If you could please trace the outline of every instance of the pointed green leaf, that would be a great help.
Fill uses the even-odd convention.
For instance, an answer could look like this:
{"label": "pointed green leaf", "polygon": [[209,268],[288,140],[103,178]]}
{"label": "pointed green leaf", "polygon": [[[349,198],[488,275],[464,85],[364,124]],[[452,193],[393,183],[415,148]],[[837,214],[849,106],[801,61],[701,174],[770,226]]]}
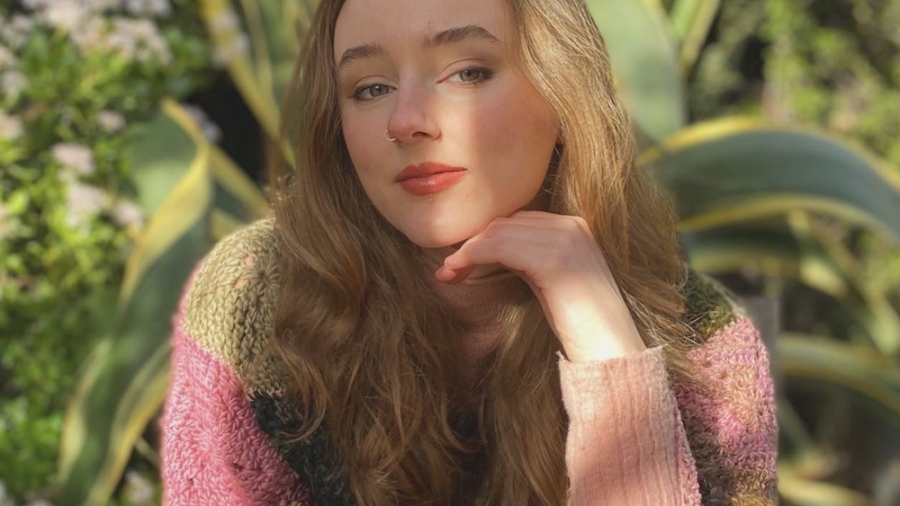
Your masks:
{"label": "pointed green leaf", "polygon": [[179,294],[191,269],[212,244],[208,213],[213,201],[211,179],[208,175],[208,158],[200,155],[191,164],[191,168],[139,237],[132,260],[128,263],[126,277],[131,282],[123,286],[116,322],[86,367],[69,407],[63,429],[60,459],[62,486],[60,496],[62,505],[104,505],[118,483],[135,442],[163,401],[167,384],[169,335],[171,331],[170,315],[174,314]]}
{"label": "pointed green leaf", "polygon": [[655,140],[660,141],[683,127],[686,121],[684,85],[678,67],[678,57],[676,44],[666,13],[657,0],[587,0],[586,4],[607,46],[620,93],[639,126]]}
{"label": "pointed green leaf", "polygon": [[893,362],[871,348],[843,343],[829,338],[789,333],[783,333],[776,342],[775,355],[778,367],[784,375],[787,382],[793,382],[795,386],[812,384],[819,391],[852,395],[861,404],[873,409],[900,431],[900,371]]}
{"label": "pointed green leaf", "polygon": [[900,185],[898,173],[864,152],[822,134],[797,128],[771,126],[754,119],[735,118],[712,121],[692,126],[667,139],[664,144],[645,153],[639,159],[672,194],[675,200],[682,230],[695,230],[786,213],[794,208],[820,212],[876,228],[895,240],[900,240]]}
{"label": "pointed green leaf", "polygon": [[673,8],[671,17],[673,29],[680,43],[680,67],[683,75],[688,76],[696,61],[702,47],[708,35],[721,3],[721,0],[677,0]]}
{"label": "pointed green leaf", "polygon": [[165,100],[162,108],[172,128],[194,143],[195,151],[171,163],[181,163],[190,167],[151,220],[138,240],[127,264],[114,325],[85,364],[65,420],[60,457],[63,505],[101,505],[106,503],[120,479],[132,450],[149,421],[161,408],[168,386],[171,321],[189,273],[217,240],[265,214],[268,209],[266,201],[250,180],[217,148],[208,142],[190,116],[176,102]]}
{"label": "pointed green leaf", "polygon": [[271,139],[278,139],[278,125],[279,109],[272,92],[271,86],[261,81],[255,73],[257,69],[246,52],[246,39],[240,26],[231,26],[230,21],[236,14],[230,0],[201,0],[200,4],[202,16],[210,33],[216,51],[223,59],[231,77],[262,128]]}

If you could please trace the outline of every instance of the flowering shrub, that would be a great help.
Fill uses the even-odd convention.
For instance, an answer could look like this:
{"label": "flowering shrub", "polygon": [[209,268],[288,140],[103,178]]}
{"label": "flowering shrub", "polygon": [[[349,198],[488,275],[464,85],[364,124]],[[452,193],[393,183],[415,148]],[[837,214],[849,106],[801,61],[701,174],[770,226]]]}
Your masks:
{"label": "flowering shrub", "polygon": [[150,117],[162,96],[182,97],[208,82],[212,55],[193,0],[24,0],[11,6],[0,2],[0,351],[0,455],[16,457],[0,460],[0,476],[10,497],[19,498],[52,485],[65,403],[77,368],[96,341],[92,332],[110,315],[132,240],[145,221],[129,163],[128,148],[135,138],[134,126]]}

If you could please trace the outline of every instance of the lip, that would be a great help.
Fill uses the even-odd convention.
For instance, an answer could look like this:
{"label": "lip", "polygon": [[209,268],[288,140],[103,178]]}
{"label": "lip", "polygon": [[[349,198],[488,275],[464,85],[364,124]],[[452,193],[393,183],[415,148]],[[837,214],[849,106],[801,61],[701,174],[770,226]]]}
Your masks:
{"label": "lip", "polygon": [[410,165],[398,174],[396,181],[401,182],[408,179],[415,178],[425,178],[437,174],[448,172],[463,172],[467,170],[463,167],[456,167],[436,162],[423,162],[416,164]]}
{"label": "lip", "polygon": [[426,195],[431,195],[442,191],[458,183],[465,175],[467,171],[451,171],[433,174],[425,177],[417,177],[405,179],[398,183],[403,190],[411,194],[419,196]]}
{"label": "lip", "polygon": [[411,194],[420,196],[434,194],[444,190],[458,183],[466,173],[467,169],[434,162],[424,162],[406,167],[396,178],[400,188]]}

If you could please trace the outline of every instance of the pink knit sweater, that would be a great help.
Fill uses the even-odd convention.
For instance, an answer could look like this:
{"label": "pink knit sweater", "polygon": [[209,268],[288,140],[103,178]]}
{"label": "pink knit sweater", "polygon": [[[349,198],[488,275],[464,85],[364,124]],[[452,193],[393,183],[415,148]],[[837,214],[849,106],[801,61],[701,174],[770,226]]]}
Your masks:
{"label": "pink knit sweater", "polygon": [[[571,505],[777,505],[775,462],[777,430],[768,355],[753,324],[722,288],[698,274],[687,297],[696,327],[706,339],[689,353],[690,360],[718,388],[709,394],[669,380],[660,346],[629,356],[596,362],[570,363],[561,354],[558,361],[564,405],[570,418],[565,449]],[[266,418],[279,398],[282,372],[275,358],[264,353],[266,332],[272,323],[272,295],[280,279],[274,262],[279,246],[271,217],[229,236],[217,245],[192,274],[174,317],[172,381],[162,416],[162,475],[167,505],[331,505],[352,503],[345,486],[319,479],[317,469],[328,460],[319,447],[287,450],[279,445]],[[470,382],[478,376],[475,365],[497,339],[492,320],[501,306],[528,295],[528,286],[512,273],[450,286],[432,279],[434,288],[469,329],[458,341],[460,375]],[[430,265],[422,274],[434,272]]]}

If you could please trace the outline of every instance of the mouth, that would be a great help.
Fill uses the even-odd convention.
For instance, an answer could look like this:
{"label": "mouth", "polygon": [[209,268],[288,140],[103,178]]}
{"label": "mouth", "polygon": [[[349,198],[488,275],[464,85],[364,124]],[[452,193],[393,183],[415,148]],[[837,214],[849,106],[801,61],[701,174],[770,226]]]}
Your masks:
{"label": "mouth", "polygon": [[413,195],[420,196],[432,195],[443,191],[457,184],[463,179],[467,172],[465,171],[450,171],[448,172],[441,172],[421,177],[413,177],[404,179],[398,182],[401,189]]}

